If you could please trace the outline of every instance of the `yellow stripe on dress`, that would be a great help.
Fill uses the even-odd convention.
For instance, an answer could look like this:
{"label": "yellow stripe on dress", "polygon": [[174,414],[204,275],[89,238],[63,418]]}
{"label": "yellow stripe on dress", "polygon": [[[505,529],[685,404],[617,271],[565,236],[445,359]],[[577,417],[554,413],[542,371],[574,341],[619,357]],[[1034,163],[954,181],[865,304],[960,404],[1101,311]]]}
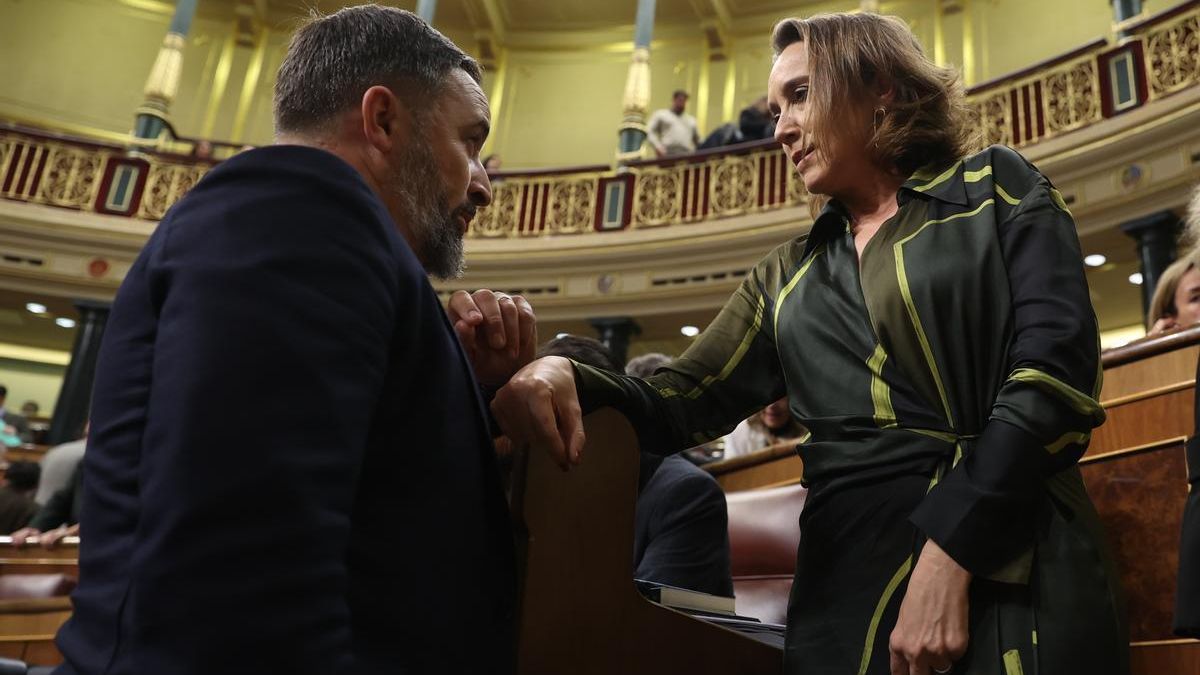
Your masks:
{"label": "yellow stripe on dress", "polygon": [[1058,379],[1039,370],[1031,368],[1021,368],[1016,370],[1009,376],[1008,380],[1032,384],[1040,389],[1057,397],[1078,413],[1090,417],[1094,420],[1103,421],[1105,417],[1105,412],[1099,402]]}
{"label": "yellow stripe on dress", "polygon": [[878,343],[873,353],[867,361],[867,365],[872,375],[871,392],[874,410],[874,420],[879,428],[891,428],[897,426],[897,418],[891,400],[890,389],[882,376],[883,367],[888,357],[882,346]]}
{"label": "yellow stripe on dress", "polygon": [[988,206],[994,204],[994,199],[988,198],[972,211],[955,214],[945,218],[926,221],[915,232],[894,244],[893,248],[899,287],[916,334],[938,390],[948,424],[954,428],[954,422],[943,382],[936,364],[929,341],[921,323],[909,285],[904,263],[903,245],[917,236],[928,226],[947,222],[976,215]]}
{"label": "yellow stripe on dress", "polygon": [[877,631],[884,612],[887,606],[898,587],[908,574],[912,567],[913,559],[911,553],[893,576],[885,588],[870,621],[866,635],[864,648],[857,675],[865,675],[869,666]]}
{"label": "yellow stripe on dress", "polygon": [[760,329],[765,308],[765,302],[762,295],[757,295],[757,299],[755,315],[751,326],[747,331],[742,340],[733,354],[718,374],[706,376],[700,384],[684,395],[688,398],[696,400],[713,383],[727,379],[737,367],[749,349]]}
{"label": "yellow stripe on dress", "polygon": [[1013,649],[1003,653],[1003,661],[1006,675],[1024,675],[1022,664],[1018,650]]}
{"label": "yellow stripe on dress", "polygon": [[804,263],[780,293],[775,303],[774,309],[773,330],[776,337],[776,344],[779,344],[778,333],[778,321],[784,301],[794,288],[807,272],[813,263],[825,250],[825,245],[821,243],[813,252],[808,261]]}

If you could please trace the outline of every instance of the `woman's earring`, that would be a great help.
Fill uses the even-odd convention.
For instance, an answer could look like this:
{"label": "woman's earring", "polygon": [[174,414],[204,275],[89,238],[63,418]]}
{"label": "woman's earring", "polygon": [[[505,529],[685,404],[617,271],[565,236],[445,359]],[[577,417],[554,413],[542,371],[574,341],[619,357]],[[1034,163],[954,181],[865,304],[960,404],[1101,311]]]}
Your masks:
{"label": "woman's earring", "polygon": [[[881,116],[886,118],[887,110],[884,106],[877,106],[873,112],[873,132],[874,136],[878,135],[879,127],[881,123]],[[875,140],[875,144],[877,148],[877,140]]]}

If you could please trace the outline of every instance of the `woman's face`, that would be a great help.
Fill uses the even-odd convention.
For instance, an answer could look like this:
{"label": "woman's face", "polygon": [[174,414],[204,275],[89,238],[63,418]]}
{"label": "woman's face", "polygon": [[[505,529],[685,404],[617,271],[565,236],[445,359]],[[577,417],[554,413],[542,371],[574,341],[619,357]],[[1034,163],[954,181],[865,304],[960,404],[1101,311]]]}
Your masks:
{"label": "woman's face", "polygon": [[[854,135],[823,139],[820,151],[814,151],[812,108],[809,104],[810,72],[808,53],[805,42],[796,42],[784,49],[774,63],[768,81],[768,105],[772,115],[777,117],[775,136],[796,168],[809,192],[837,197],[846,193],[848,187],[853,186],[857,177],[869,174],[871,168],[865,149],[846,139],[858,137]],[[858,113],[849,110],[844,112],[852,123]]]}
{"label": "woman's face", "polygon": [[791,418],[788,406],[788,398],[784,397],[771,404],[762,411],[762,419],[765,426],[769,429],[773,431],[781,430],[789,424]]}
{"label": "woman's face", "polygon": [[1200,268],[1192,268],[1182,276],[1176,288],[1174,302],[1177,311],[1175,319],[1176,326],[1187,327],[1200,323]]}

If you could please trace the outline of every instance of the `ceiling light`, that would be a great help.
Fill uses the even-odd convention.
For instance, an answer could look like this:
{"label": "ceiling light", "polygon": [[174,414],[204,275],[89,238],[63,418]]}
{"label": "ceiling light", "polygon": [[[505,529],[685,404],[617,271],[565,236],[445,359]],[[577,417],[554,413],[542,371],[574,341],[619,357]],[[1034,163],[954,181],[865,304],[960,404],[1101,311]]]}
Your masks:
{"label": "ceiling light", "polygon": [[63,328],[72,328],[76,326],[76,321],[69,318],[60,317],[55,319],[55,324]]}
{"label": "ceiling light", "polygon": [[1143,282],[1143,276],[1141,272],[1136,272],[1128,276],[1129,282],[1136,285],[1141,285]]}
{"label": "ceiling light", "polygon": [[566,337],[570,334],[566,332],[561,332],[556,334],[556,338],[554,339],[561,339]]}
{"label": "ceiling light", "polygon": [[1107,261],[1106,256],[1099,254],[1092,254],[1085,257],[1083,260],[1086,265],[1092,267],[1098,267],[1104,265]]}
{"label": "ceiling light", "polygon": [[32,313],[39,314],[43,314],[47,312],[47,307],[43,304],[32,302],[28,302],[25,307],[28,311]]}
{"label": "ceiling light", "polygon": [[693,337],[697,336],[700,332],[699,328],[695,326],[690,325],[686,325],[681,327],[680,331],[684,336],[689,337]]}

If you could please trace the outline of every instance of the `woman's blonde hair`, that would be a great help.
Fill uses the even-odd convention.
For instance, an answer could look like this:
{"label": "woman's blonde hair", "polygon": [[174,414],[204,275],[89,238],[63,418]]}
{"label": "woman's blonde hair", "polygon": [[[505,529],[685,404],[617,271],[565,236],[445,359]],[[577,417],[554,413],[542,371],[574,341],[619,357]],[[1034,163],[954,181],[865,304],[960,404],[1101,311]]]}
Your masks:
{"label": "woman's blonde hair", "polygon": [[1146,321],[1147,329],[1151,329],[1157,321],[1165,316],[1177,316],[1178,310],[1175,301],[1176,291],[1184,275],[1193,268],[1200,268],[1200,247],[1193,246],[1191,250],[1167,267],[1160,276],[1155,289]]}
{"label": "woman's blonde hair", "polygon": [[1200,183],[1193,190],[1189,204],[1187,208],[1184,223],[1184,230],[1182,241],[1185,244],[1194,247],[1200,245]]}
{"label": "woman's blonde hair", "polygon": [[[781,21],[773,28],[772,44],[775,56],[797,41],[806,43],[811,71],[808,104],[813,107],[813,140],[818,149],[824,139],[853,137],[867,127],[868,147],[878,165],[907,176],[925,165],[945,166],[967,155],[973,143],[969,114],[956,70],[940,67],[928,59],[907,24],[898,18],[869,13],[830,13],[803,19],[792,18]],[[894,97],[876,127],[871,120],[873,92],[879,87],[891,87]],[[864,126],[844,125],[845,118],[862,118]]]}

